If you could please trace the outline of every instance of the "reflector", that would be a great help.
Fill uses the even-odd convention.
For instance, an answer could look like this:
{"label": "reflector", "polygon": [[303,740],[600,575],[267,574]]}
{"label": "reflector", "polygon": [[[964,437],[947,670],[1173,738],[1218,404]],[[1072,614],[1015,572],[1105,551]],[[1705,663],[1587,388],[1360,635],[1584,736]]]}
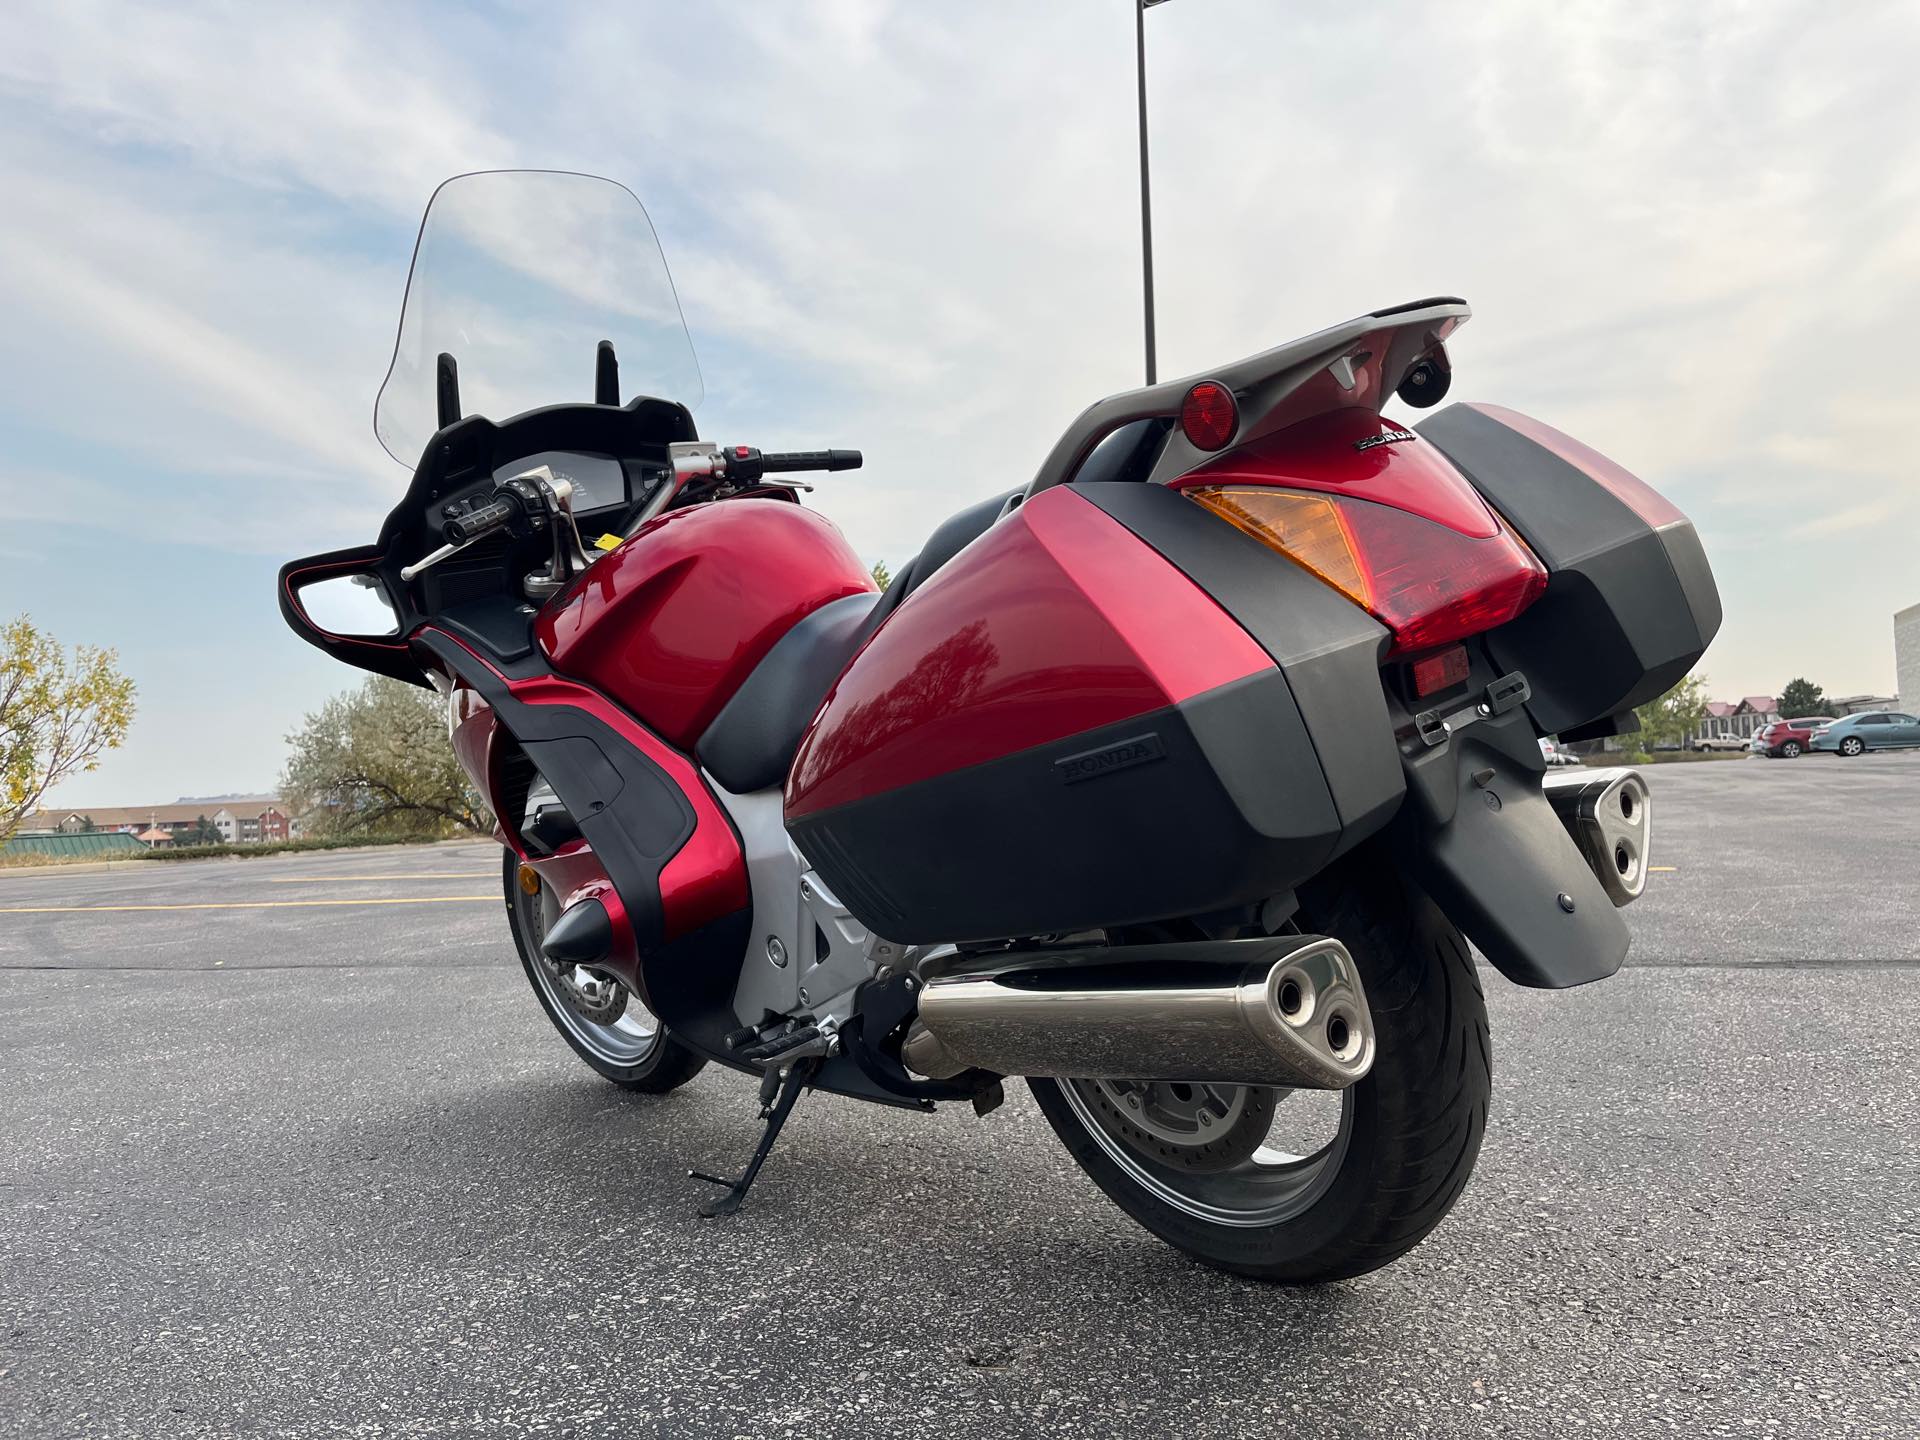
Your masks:
{"label": "reflector", "polygon": [[1237,405],[1231,392],[1217,381],[1205,380],[1192,385],[1183,400],[1179,416],[1184,437],[1196,448],[1208,452],[1220,450],[1230,442],[1237,428]]}

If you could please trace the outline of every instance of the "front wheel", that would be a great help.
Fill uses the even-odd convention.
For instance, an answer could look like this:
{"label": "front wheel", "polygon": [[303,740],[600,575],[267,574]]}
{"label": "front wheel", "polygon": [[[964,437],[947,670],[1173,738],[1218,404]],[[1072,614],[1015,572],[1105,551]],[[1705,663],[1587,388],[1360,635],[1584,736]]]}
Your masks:
{"label": "front wheel", "polygon": [[540,945],[559,911],[559,899],[539,877],[523,886],[519,858],[510,850],[502,851],[505,901],[516,949],[525,972],[545,1013],[576,1054],[602,1077],[627,1089],[648,1093],[666,1093],[694,1078],[706,1062],[692,1051],[674,1041],[655,1016],[619,981],[601,972],[546,960]]}
{"label": "front wheel", "polygon": [[1427,897],[1402,881],[1385,848],[1376,844],[1348,857],[1302,892],[1301,928],[1341,939],[1360,968],[1377,1031],[1377,1057],[1369,1075],[1343,1092],[1279,1091],[1257,1087],[1138,1081],[1029,1080],[1042,1112],[1078,1163],[1110,1198],[1147,1230],[1210,1265],[1250,1277],[1299,1285],[1356,1276],[1389,1263],[1419,1243],[1445,1216],[1465,1188],[1484,1135],[1490,1092],[1489,1030],[1483,995],[1465,940]]}

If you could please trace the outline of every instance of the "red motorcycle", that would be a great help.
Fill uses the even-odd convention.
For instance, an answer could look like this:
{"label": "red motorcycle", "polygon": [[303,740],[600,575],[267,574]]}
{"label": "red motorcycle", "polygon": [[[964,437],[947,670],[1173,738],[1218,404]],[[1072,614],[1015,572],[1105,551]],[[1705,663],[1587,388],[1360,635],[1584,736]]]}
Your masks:
{"label": "red motorcycle", "polygon": [[[1612,462],[1541,422],[1490,405],[1454,404],[1412,429],[1381,417],[1389,398],[1428,408],[1448,393],[1450,339],[1470,309],[1446,297],[1385,309],[1202,374],[1107,397],[1073,420],[1031,479],[949,518],[884,592],[794,476],[859,466],[858,451],[773,452],[698,438],[699,372],[651,224],[630,191],[584,175],[502,171],[446,181],[424,216],[376,431],[413,479],[372,546],[295,560],[281,572],[278,603],[297,634],[349,664],[445,691],[454,749],[496,816],[511,930],[536,997],[580,1058],[617,1085],[664,1093],[713,1062],[759,1077],[765,1130],[753,1158],[704,1213],[736,1209],[799,1095],[810,1088],[912,1109],[965,1100],[985,1115],[1020,1076],[1079,1165],[1134,1220],[1207,1263],[1266,1279],[1317,1282],[1382,1266],[1418,1243],[1460,1196],[1481,1145],[1489,1096],[1488,1021],[1469,941],[1516,983],[1562,988],[1610,976],[1629,947],[1618,909],[1641,893],[1648,867],[1649,791],[1629,769],[1546,775],[1539,739],[1609,736],[1690,669],[1720,624],[1718,592],[1692,525],[1669,502]],[[593,403],[548,403],[585,378],[593,354]]]}

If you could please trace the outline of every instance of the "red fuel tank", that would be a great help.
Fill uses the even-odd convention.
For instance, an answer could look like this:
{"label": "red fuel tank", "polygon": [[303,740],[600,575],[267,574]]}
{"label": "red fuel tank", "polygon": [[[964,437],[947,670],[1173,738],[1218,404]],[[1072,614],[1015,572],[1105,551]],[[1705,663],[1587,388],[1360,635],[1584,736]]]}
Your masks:
{"label": "red fuel tank", "polygon": [[737,499],[672,511],[649,523],[544,608],[535,625],[537,641],[556,670],[603,691],[673,745],[688,752],[751,671],[792,624],[824,604],[877,589],[869,573],[830,521],[791,502],[769,499]]}

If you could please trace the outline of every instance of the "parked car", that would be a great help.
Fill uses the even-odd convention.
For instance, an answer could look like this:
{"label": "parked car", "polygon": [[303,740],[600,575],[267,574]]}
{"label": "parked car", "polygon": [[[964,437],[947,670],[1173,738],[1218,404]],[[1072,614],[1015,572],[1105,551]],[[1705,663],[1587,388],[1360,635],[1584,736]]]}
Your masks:
{"label": "parked car", "polygon": [[1809,748],[1851,757],[1872,750],[1920,747],[1920,719],[1905,712],[1872,711],[1850,715],[1822,724],[1813,732]]}
{"label": "parked car", "polygon": [[1690,748],[1697,752],[1724,751],[1739,751],[1747,749],[1749,745],[1748,737],[1736,735],[1710,735],[1694,737]]}
{"label": "parked car", "polygon": [[1542,755],[1548,766],[1578,766],[1584,763],[1580,757],[1563,748],[1554,740],[1544,737],[1539,739],[1539,744]]}
{"label": "parked car", "polygon": [[1755,735],[1750,747],[1754,753],[1779,758],[1796,758],[1810,748],[1813,734],[1820,728],[1830,723],[1830,717],[1817,716],[1798,719],[1787,719],[1771,723]]}

